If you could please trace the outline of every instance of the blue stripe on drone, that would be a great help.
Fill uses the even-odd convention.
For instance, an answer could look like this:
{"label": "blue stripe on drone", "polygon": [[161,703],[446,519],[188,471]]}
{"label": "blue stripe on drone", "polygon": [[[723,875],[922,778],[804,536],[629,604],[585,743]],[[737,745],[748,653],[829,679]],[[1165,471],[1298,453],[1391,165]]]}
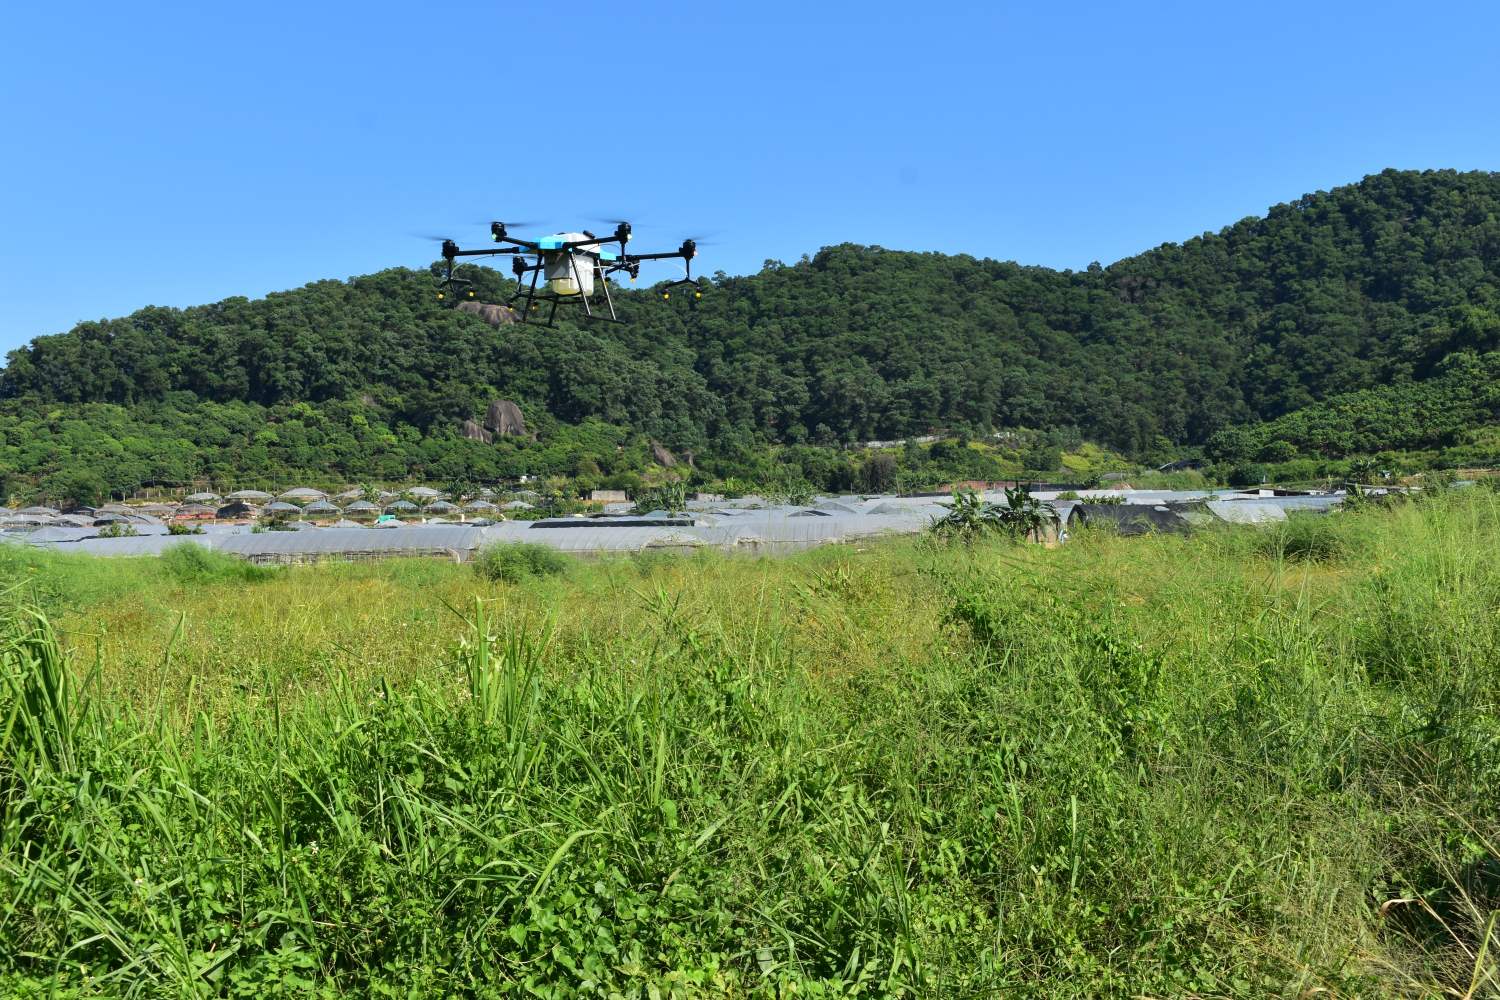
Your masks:
{"label": "blue stripe on drone", "polygon": [[553,250],[560,249],[564,242],[561,238],[555,237],[545,237],[538,240],[538,245],[541,249],[548,250]]}

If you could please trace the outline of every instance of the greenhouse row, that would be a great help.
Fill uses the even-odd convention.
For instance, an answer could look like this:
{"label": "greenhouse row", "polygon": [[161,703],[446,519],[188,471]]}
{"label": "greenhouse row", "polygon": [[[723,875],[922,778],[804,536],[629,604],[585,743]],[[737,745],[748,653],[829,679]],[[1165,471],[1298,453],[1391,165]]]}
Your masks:
{"label": "greenhouse row", "polygon": [[[597,516],[486,523],[398,523],[381,526],[318,526],[302,523],[289,530],[259,530],[253,525],[210,524],[191,534],[174,533],[163,524],[139,523],[123,536],[106,527],[56,524],[0,532],[0,539],[63,551],[125,556],[155,555],[172,545],[199,545],[256,562],[293,562],[431,555],[463,562],[484,546],[500,543],[532,542],[577,555],[710,549],[775,555],[830,544],[921,532],[950,510],[952,497],[845,496],[817,498],[808,505],[773,504],[756,497],[690,504],[686,512],[632,515],[623,511]],[[1108,504],[1093,496],[1064,500],[1048,494],[1035,494],[1058,513],[1057,541],[1066,540],[1069,527],[1088,521],[1109,521],[1123,533],[1184,530],[1197,522],[1257,523],[1284,519],[1290,511],[1327,512],[1342,499],[1336,495],[1265,496],[1228,492],[1113,491]],[[1004,494],[985,494],[986,500],[1003,505]]]}

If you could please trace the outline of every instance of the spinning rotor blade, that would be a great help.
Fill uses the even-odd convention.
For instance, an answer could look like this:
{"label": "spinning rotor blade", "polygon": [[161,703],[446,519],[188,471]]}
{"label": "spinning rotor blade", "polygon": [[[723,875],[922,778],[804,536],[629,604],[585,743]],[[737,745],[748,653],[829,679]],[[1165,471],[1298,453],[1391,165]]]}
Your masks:
{"label": "spinning rotor blade", "polygon": [[614,226],[624,223],[632,224],[639,217],[633,218],[627,218],[619,216],[607,216],[591,215],[585,217],[586,221]]}

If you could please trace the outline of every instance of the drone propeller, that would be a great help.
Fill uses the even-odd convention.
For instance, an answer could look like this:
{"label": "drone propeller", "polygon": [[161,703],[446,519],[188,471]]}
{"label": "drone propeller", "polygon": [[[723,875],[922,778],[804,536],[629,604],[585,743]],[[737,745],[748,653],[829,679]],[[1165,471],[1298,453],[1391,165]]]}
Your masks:
{"label": "drone propeller", "polygon": [[500,242],[506,239],[508,228],[513,227],[524,229],[538,227],[542,223],[532,222],[508,221],[490,220],[488,224],[493,242]]}

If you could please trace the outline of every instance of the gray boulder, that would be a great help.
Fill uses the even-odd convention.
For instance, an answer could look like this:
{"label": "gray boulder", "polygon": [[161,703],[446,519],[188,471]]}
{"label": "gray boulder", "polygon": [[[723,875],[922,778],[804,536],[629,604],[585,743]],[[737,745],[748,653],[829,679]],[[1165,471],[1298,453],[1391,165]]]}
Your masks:
{"label": "gray boulder", "polygon": [[467,439],[481,441],[485,443],[491,443],[493,439],[492,433],[474,419],[470,418],[464,420],[461,427],[461,434]]}
{"label": "gray boulder", "polygon": [[658,442],[652,441],[651,444],[652,455],[656,462],[666,468],[671,468],[677,466],[677,460],[673,454],[666,448]]}
{"label": "gray boulder", "polygon": [[494,400],[488,406],[484,421],[484,428],[501,436],[523,437],[529,435],[519,405],[509,400]]}
{"label": "gray boulder", "polygon": [[456,310],[476,315],[494,328],[518,322],[519,318],[518,312],[508,306],[474,301],[462,301],[455,306]]}

